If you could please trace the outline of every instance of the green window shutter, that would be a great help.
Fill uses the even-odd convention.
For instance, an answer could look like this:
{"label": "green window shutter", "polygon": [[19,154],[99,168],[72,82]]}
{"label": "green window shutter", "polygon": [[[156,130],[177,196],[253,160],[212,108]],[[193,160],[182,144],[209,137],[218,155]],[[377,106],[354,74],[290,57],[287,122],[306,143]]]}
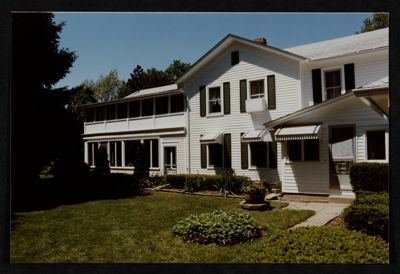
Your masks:
{"label": "green window shutter", "polygon": [[322,86],[321,73],[321,69],[313,69],[312,72],[312,80],[313,94],[313,98],[314,104],[316,104],[322,102]]}
{"label": "green window shutter", "polygon": [[269,159],[269,168],[277,168],[277,143],[275,142],[268,142],[268,146],[269,152],[268,151]]}
{"label": "green window shutter", "polygon": [[276,109],[276,99],[275,82],[275,75],[271,75],[267,76],[268,94],[268,109]]}
{"label": "green window shutter", "polygon": [[200,89],[200,115],[201,117],[205,117],[206,115],[206,86],[202,85],[204,86],[200,86],[199,91]]}
{"label": "green window shutter", "polygon": [[224,105],[224,114],[230,114],[230,84],[229,82],[225,82],[224,84],[223,82],[223,87]]}
{"label": "green window shutter", "polygon": [[247,81],[245,80],[240,80],[240,111],[241,113],[245,113],[246,111],[246,107],[245,103],[247,98]]}
{"label": "green window shutter", "polygon": [[227,168],[231,168],[231,134],[224,134],[224,167]]}
{"label": "green window shutter", "polygon": [[346,92],[348,92],[355,88],[355,78],[354,67],[354,63],[344,64],[345,80],[345,86]]}
{"label": "green window shutter", "polygon": [[208,145],[204,144],[199,145],[201,146],[201,168],[207,168],[207,146]]}
{"label": "green window shutter", "polygon": [[[248,144],[243,142],[241,142],[241,168],[244,169],[248,169]],[[242,136],[245,133],[241,133],[241,138]]]}

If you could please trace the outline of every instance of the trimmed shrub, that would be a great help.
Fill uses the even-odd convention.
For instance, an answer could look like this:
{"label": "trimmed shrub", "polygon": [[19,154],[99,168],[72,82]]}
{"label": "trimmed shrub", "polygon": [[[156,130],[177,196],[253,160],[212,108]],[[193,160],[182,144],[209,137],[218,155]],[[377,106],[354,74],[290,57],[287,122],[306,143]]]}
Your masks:
{"label": "trimmed shrub", "polygon": [[388,263],[388,252],[389,254],[388,244],[379,237],[370,236],[359,232],[347,230],[343,228],[325,226],[323,227],[302,227],[291,230],[277,231],[270,236],[267,244],[264,244],[261,250],[252,261],[258,263],[287,263],[322,264],[377,264]]}
{"label": "trimmed shrub", "polygon": [[149,149],[146,143],[141,143],[136,152],[136,156],[134,159],[134,169],[133,176],[134,180],[138,182],[141,186],[142,187],[146,185],[146,181],[149,177],[149,169],[150,165],[149,154]]}
{"label": "trimmed shrub", "polygon": [[346,228],[366,233],[366,234],[379,236],[388,241],[388,236],[389,208],[388,203],[388,194],[384,192],[383,193],[365,192],[356,192],[356,198],[352,205],[344,210],[344,220]]}
{"label": "trimmed shrub", "polygon": [[175,175],[167,175],[166,181],[170,186],[172,188],[183,189],[185,184],[186,176],[188,176],[189,175],[177,174]]}
{"label": "trimmed shrub", "polygon": [[167,181],[166,176],[160,175],[153,175],[155,176],[151,176],[146,180],[145,185],[145,187],[154,187],[162,185],[167,183]]}
{"label": "trimmed shrub", "polygon": [[354,163],[350,169],[350,178],[352,187],[354,191],[364,190],[369,191],[388,191],[388,171],[389,165],[384,163]]}
{"label": "trimmed shrub", "polygon": [[220,175],[216,175],[184,174],[177,174],[175,175],[167,175],[166,179],[166,183],[170,184],[171,188],[185,189],[186,191],[191,192],[206,190],[221,190],[222,189],[232,193],[239,193],[244,185],[248,184],[249,180],[248,177],[240,176],[230,176],[228,179],[227,176]]}
{"label": "trimmed shrub", "polygon": [[220,245],[229,245],[247,241],[251,241],[261,236],[260,228],[253,220],[248,213],[228,213],[220,210],[216,210],[211,213],[204,213],[196,215],[194,214],[178,222],[173,228],[173,234],[182,238],[186,241],[204,244],[214,243]]}
{"label": "trimmed shrub", "polygon": [[103,175],[108,174],[110,173],[109,160],[108,162],[107,149],[102,146],[100,146],[95,154],[95,168],[93,172],[96,174],[99,174]]}

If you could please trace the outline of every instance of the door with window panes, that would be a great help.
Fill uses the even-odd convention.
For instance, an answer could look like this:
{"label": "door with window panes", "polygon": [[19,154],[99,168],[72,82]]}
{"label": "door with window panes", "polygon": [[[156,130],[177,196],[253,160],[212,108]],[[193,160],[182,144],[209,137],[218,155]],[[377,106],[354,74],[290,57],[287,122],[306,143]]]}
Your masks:
{"label": "door with window panes", "polygon": [[165,147],[164,148],[164,172],[167,174],[176,174],[177,172],[177,167],[176,150],[176,146],[167,146]]}
{"label": "door with window panes", "polygon": [[347,189],[351,188],[350,180],[349,175],[350,168],[354,160],[354,145],[355,127],[351,125],[352,126],[340,126],[330,127],[329,145],[330,151],[330,188],[339,189]]}

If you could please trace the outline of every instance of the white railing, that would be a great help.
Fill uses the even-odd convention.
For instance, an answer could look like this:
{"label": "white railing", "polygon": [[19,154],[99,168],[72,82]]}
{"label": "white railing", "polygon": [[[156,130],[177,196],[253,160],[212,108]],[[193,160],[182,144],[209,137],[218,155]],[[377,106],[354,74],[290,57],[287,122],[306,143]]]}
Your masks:
{"label": "white railing", "polygon": [[108,120],[97,122],[85,122],[84,127],[84,134],[112,133],[115,132],[138,131],[143,130],[166,129],[170,128],[185,127],[185,122],[184,113],[182,112],[180,113],[175,113],[162,115],[143,117],[135,118],[131,118],[112,120]]}

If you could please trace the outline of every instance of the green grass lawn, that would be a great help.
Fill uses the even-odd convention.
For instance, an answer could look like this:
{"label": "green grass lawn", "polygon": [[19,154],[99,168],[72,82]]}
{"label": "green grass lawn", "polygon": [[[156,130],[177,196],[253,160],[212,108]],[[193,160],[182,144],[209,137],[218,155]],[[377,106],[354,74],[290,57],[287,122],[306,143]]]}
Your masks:
{"label": "green grass lawn", "polygon": [[273,210],[261,212],[250,212],[251,216],[263,227],[263,237],[254,241],[230,246],[204,245],[185,242],[174,236],[171,231],[173,226],[181,219],[193,213],[211,212],[216,209],[234,212],[243,212],[239,205],[240,199],[209,197],[157,192],[128,199],[94,201],[75,205],[61,206],[50,210],[18,213],[13,215],[11,237],[11,262],[16,263],[54,263],[65,262],[110,263],[247,263],[254,254],[264,244],[268,242],[268,236],[271,232],[281,229],[286,229],[312,216],[315,212],[307,210],[298,211],[282,209],[287,204],[279,202],[272,202]]}

